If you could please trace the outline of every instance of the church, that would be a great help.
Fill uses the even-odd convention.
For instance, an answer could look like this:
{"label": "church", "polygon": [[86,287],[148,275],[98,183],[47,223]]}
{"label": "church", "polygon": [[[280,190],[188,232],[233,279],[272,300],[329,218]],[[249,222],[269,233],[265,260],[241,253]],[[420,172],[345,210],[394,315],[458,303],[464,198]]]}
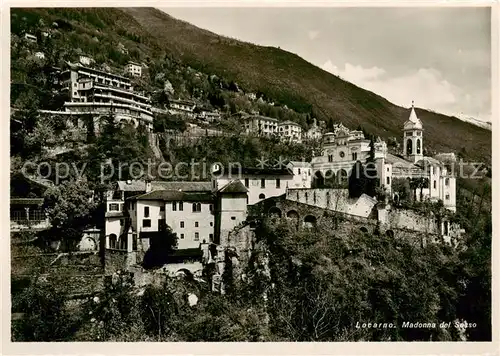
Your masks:
{"label": "church", "polygon": [[[396,200],[400,199],[397,193],[393,192],[392,185],[394,179],[404,179],[423,178],[424,185],[418,188],[417,200],[428,200],[435,201],[442,200],[445,207],[452,211],[456,211],[456,178],[447,169],[442,162],[434,158],[424,156],[424,130],[421,120],[417,117],[413,102],[409,116],[402,128],[403,148],[403,154],[399,156],[388,152],[387,144],[378,137],[374,143],[374,155],[377,172],[381,187]],[[312,157],[311,164],[313,175],[312,187],[328,187],[328,182],[334,182],[341,185],[347,185],[347,180],[356,161],[365,162],[370,154],[370,142],[361,131],[351,131],[342,126],[337,131],[324,134],[322,151],[320,156]]]}

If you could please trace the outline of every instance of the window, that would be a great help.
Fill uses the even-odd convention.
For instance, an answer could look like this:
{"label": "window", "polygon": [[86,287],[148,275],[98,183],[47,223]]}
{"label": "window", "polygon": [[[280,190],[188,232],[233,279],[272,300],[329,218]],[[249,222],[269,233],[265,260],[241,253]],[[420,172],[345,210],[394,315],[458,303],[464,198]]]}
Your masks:
{"label": "window", "polygon": [[412,136],[412,132],[406,132],[406,135],[407,137]]}
{"label": "window", "polygon": [[416,153],[419,154],[420,154],[421,150],[421,143],[420,139],[417,139],[416,144]]}
{"label": "window", "polygon": [[149,217],[149,207],[144,207],[144,217],[147,217],[145,218]]}
{"label": "window", "polygon": [[231,220],[236,220],[236,218],[237,217],[233,216],[232,215]]}
{"label": "window", "polygon": [[213,204],[210,204],[209,207],[209,211],[213,211],[214,207]]}
{"label": "window", "polygon": [[249,186],[249,179],[247,178],[246,177],[244,181],[245,183],[244,182],[245,186],[246,187],[248,188]]}
{"label": "window", "polygon": [[448,194],[446,194],[445,199],[448,200],[450,199],[450,195]]}
{"label": "window", "polygon": [[176,211],[177,209],[177,202],[173,201],[175,202],[172,202],[172,211]]}
{"label": "window", "polygon": [[178,208],[179,206],[179,211],[183,211],[183,202],[181,201],[180,200],[179,204]]}
{"label": "window", "polygon": [[445,181],[445,185],[448,186],[449,186],[449,178],[446,178]]}
{"label": "window", "polygon": [[199,227],[199,223],[197,222],[195,222],[195,227]]}
{"label": "window", "polygon": [[278,177],[276,180],[276,188],[280,188],[280,180]]}
{"label": "window", "polygon": [[345,154],[342,150],[339,154],[341,158],[344,158]]}
{"label": "window", "polygon": [[120,226],[124,226],[124,219],[120,219]]}
{"label": "window", "polygon": [[213,234],[209,234],[209,241],[212,242],[213,242]]}
{"label": "window", "polygon": [[166,227],[166,220],[164,219],[159,219],[158,222],[158,230],[161,231],[165,229]]}
{"label": "window", "polygon": [[193,203],[192,206],[192,211],[195,212],[201,212],[201,203]]}
{"label": "window", "polygon": [[149,219],[143,219],[143,227],[149,228],[150,226],[151,228],[151,220]]}
{"label": "window", "polygon": [[210,226],[212,227],[213,226],[213,222],[210,222]]}
{"label": "window", "polygon": [[437,187],[437,182],[435,181],[433,181],[433,188],[436,189]]}
{"label": "window", "polygon": [[265,188],[265,179],[261,179],[261,188]]}
{"label": "window", "polygon": [[328,162],[333,162],[333,155],[328,155]]}
{"label": "window", "polygon": [[352,153],[352,160],[356,161],[357,159],[357,153]]}
{"label": "window", "polygon": [[412,141],[413,140],[409,139],[408,138],[406,147],[407,155],[411,155],[412,153]]}
{"label": "window", "polygon": [[390,185],[390,177],[386,177],[387,186],[388,185]]}
{"label": "window", "polygon": [[181,221],[180,224],[180,228],[184,228],[184,221]]}
{"label": "window", "polygon": [[301,170],[302,169],[298,168],[298,174],[301,174]]}
{"label": "window", "polygon": [[163,204],[160,208],[160,212],[165,212],[165,207]]}
{"label": "window", "polygon": [[180,239],[184,239],[184,235],[182,232],[180,235]]}
{"label": "window", "polygon": [[387,166],[387,172],[391,171],[390,170],[389,166],[388,168]]}
{"label": "window", "polygon": [[195,232],[194,237],[194,241],[199,241],[199,233],[197,232]]}
{"label": "window", "polygon": [[109,211],[119,211],[119,204],[117,203],[113,203],[109,204]]}
{"label": "window", "polygon": [[259,196],[259,199],[265,199],[265,195],[261,193]]}

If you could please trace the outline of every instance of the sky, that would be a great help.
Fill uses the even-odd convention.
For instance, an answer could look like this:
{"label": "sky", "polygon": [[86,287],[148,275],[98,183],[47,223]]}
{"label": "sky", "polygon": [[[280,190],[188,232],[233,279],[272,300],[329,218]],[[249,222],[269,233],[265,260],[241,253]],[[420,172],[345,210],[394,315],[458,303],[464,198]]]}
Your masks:
{"label": "sky", "polygon": [[468,116],[485,121],[491,121],[491,16],[489,8],[273,8],[250,8],[246,7],[206,8],[199,7],[181,8],[160,8],[172,16],[216,33],[259,45],[274,46],[297,54],[311,63],[361,87],[377,93],[397,105],[409,108],[413,100],[416,106],[445,114]]}

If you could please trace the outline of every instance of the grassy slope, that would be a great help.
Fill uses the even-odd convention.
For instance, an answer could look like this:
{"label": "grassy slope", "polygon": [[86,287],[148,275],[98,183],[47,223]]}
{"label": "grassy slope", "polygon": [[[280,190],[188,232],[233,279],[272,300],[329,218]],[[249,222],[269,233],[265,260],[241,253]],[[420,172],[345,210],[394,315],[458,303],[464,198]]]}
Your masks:
{"label": "grassy slope", "polygon": [[[237,81],[246,89],[263,91],[280,101],[287,97],[292,97],[295,101],[313,104],[316,115],[321,118],[331,118],[353,128],[360,124],[369,131],[384,137],[393,136],[400,138],[402,125],[409,115],[409,110],[394,105],[378,95],[360,88],[316,67],[294,54],[272,47],[263,47],[223,37],[176,19],[154,8],[127,8],[122,10],[129,14],[153,36],[157,38],[160,45],[188,63]],[[438,151],[458,151],[464,146],[470,158],[491,161],[491,132],[448,116],[438,114],[421,109],[416,110],[424,125],[426,146]]]}
{"label": "grassy slope", "polygon": [[[275,100],[292,108],[305,110],[312,104],[316,116],[321,119],[330,118],[351,128],[355,128],[360,125],[370,132],[384,137],[394,136],[401,140],[401,128],[410,111],[392,104],[382,97],[358,87],[318,68],[292,53],[272,47],[263,47],[220,36],[176,19],[155,8],[91,8],[87,9],[31,9],[27,11],[42,16],[47,16],[53,20],[60,18],[76,21],[88,28],[100,29],[100,33],[112,38],[114,42],[124,38],[119,34],[125,32],[140,36],[141,42],[136,45],[154,61],[155,57],[169,54],[189,65],[210,74],[216,74],[228,80],[235,80],[246,90],[256,91],[260,90]],[[417,113],[423,122],[425,130],[425,146],[436,151],[458,151],[464,146],[469,159],[491,162],[491,132],[451,117],[434,113],[418,108]]]}

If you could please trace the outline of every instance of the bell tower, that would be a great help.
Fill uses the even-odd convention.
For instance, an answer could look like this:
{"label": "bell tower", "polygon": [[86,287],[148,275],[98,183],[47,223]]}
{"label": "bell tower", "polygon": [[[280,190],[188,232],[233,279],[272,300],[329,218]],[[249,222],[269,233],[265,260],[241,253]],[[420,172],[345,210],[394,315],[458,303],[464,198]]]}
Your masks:
{"label": "bell tower", "polygon": [[416,114],[413,101],[412,100],[412,105],[410,115],[408,120],[404,124],[403,132],[403,136],[404,158],[414,163],[418,162],[419,160],[423,159],[423,130],[422,123]]}

